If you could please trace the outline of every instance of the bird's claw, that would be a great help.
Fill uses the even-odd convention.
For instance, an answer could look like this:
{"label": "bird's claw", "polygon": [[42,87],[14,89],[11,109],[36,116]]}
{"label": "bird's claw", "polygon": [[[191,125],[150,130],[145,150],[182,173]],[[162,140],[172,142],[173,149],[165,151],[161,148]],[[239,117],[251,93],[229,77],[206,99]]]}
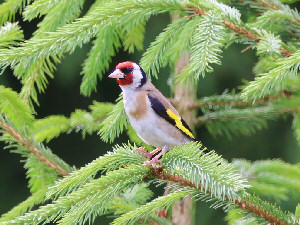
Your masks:
{"label": "bird's claw", "polygon": [[[155,150],[150,153],[153,153],[151,157],[154,157],[149,159],[151,160],[149,160],[144,162],[143,165],[152,165],[154,168],[156,163],[161,163],[161,158],[163,154],[162,151],[160,152],[156,155],[155,154],[161,149],[156,150],[158,149]],[[152,156],[155,155],[155,157]]]}
{"label": "bird's claw", "polygon": [[146,151],[147,150],[143,147],[140,147],[135,150],[136,151],[137,151],[141,153],[141,155],[147,157],[149,160],[150,158],[149,159],[148,157],[150,153]]}
{"label": "bird's claw", "polygon": [[152,159],[153,155],[154,155],[162,149],[158,148],[153,150],[154,151],[148,152],[147,152],[145,148],[141,147],[140,147],[135,150],[139,152],[140,152],[142,156],[147,157],[148,160]]}
{"label": "bird's claw", "polygon": [[150,152],[148,152],[142,147],[137,148],[136,151],[140,151],[143,156],[147,157],[148,161],[146,161],[142,164],[145,165],[152,165],[154,167],[156,163],[161,163],[161,158],[164,153],[168,151],[168,147],[166,146],[165,146],[161,149],[162,148],[157,148]]}
{"label": "bird's claw", "polygon": [[144,162],[143,165],[147,165],[145,166],[152,165],[153,167],[154,164],[162,162],[161,161],[161,159],[159,159],[155,157],[152,159]]}

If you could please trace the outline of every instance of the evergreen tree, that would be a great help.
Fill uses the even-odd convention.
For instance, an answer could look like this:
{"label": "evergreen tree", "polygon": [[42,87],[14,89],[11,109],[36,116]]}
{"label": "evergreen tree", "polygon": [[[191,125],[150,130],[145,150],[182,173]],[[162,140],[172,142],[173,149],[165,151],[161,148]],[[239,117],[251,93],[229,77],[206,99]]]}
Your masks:
{"label": "evergreen tree", "polygon": [[[226,211],[228,224],[300,224],[300,205],[294,207],[294,212],[280,210],[280,201],[300,197],[300,164],[291,164],[279,159],[260,160],[253,162],[243,159],[235,159],[227,161],[214,151],[204,155],[198,150],[202,145],[199,141],[180,145],[163,155],[161,164],[156,167],[142,165],[146,159],[136,150],[140,145],[148,149],[152,148],[141,141],[127,121],[121,95],[114,104],[94,101],[89,110],[75,110],[69,117],[54,115],[39,120],[34,110],[39,106],[39,93],[46,92],[49,78],[53,78],[57,66],[64,55],[73,53],[75,49],[89,42],[93,45],[83,65],[80,93],[89,97],[96,89],[98,81],[106,75],[113,56],[122,48],[130,53],[139,50],[144,51],[140,64],[150,78],[157,79],[161,68],[167,66],[173,71],[170,76],[172,101],[192,127],[205,126],[213,136],[251,135],[267,126],[268,120],[276,120],[288,115],[293,117],[293,127],[296,139],[300,142],[300,81],[299,77],[300,59],[300,14],[290,4],[296,0],[223,0],[122,0],[116,1],[96,0],[83,16],[84,0],[7,0],[0,5],[0,63],[1,69],[11,68],[23,86],[18,94],[10,88],[0,84],[0,117],[1,139],[9,150],[22,156],[31,196],[0,217],[0,224],[43,224],[51,221],[60,224],[76,224],[93,223],[96,217],[102,215],[114,217],[113,224],[181,224],[194,223],[191,219],[192,213],[176,213],[179,208],[193,207],[193,201],[210,201],[212,208],[221,208]],[[204,76],[212,76],[215,65],[220,64],[224,48],[229,48],[235,43],[246,46],[244,50],[252,49],[256,52],[258,61],[252,70],[256,79],[246,82],[239,90],[200,98],[196,97],[199,83]],[[81,132],[83,136],[97,133],[104,142],[113,142],[125,130],[130,140],[127,144],[114,145],[113,149],[77,170],[52,152],[45,144],[63,133],[74,132]],[[171,22],[155,39],[145,50],[143,44],[147,22],[150,17],[159,14],[171,14]],[[18,11],[26,22],[42,17],[37,29],[31,38],[25,40],[22,30],[14,18]],[[165,194],[154,198],[151,188],[153,183],[165,187]]]}

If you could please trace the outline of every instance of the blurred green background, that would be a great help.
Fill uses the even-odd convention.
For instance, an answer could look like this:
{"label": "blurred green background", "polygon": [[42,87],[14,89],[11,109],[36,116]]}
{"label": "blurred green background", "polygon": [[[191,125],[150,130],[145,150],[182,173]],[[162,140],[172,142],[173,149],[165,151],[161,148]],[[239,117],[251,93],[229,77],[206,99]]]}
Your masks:
{"label": "blurred green background", "polygon": [[[103,80],[99,82],[96,93],[89,97],[80,96],[80,89],[82,64],[91,47],[90,43],[79,48],[72,55],[66,55],[57,68],[54,79],[50,79],[46,93],[39,95],[40,107],[36,106],[37,118],[43,118],[53,114],[69,116],[76,109],[87,109],[93,100],[113,103],[120,93],[120,89],[114,80],[108,79],[104,76]],[[224,137],[213,138],[204,127],[198,128],[196,134],[198,139],[202,141],[209,149],[214,149],[230,162],[234,158],[244,158],[248,160],[258,160],[274,158],[280,158],[286,162],[295,163],[300,162],[300,149],[293,135],[291,117],[287,117],[269,123],[267,129],[258,132],[252,136],[235,136],[231,139]],[[240,53],[246,46],[234,45],[224,51],[223,58],[221,66],[214,66],[215,71],[199,81],[198,97],[220,94],[226,90],[236,89],[243,84],[242,80],[253,80],[252,68],[257,60],[253,50],[249,50],[244,53]],[[128,137],[124,134],[112,144],[105,143],[95,134],[82,139],[81,134],[74,133],[61,135],[47,144],[53,152],[70,164],[80,168],[94,159],[110,150],[114,144],[127,142]],[[0,177],[0,214],[4,213],[28,197],[29,193],[25,172],[20,156],[16,154],[12,154],[0,143],[1,152],[0,161],[1,168]],[[208,208],[209,204],[203,203],[197,203],[197,213],[196,224],[227,224],[224,220],[225,213],[220,209],[216,210]],[[170,16],[166,14],[152,17],[147,25],[144,45],[145,49],[167,25],[170,21]],[[11,69],[6,69],[5,73],[0,76],[0,84],[19,92],[21,87],[20,83],[13,75]],[[167,96],[170,96],[170,88],[167,81],[170,73],[169,68],[161,69],[159,80],[153,80],[154,85]],[[112,60],[111,67],[107,74],[112,70],[118,62],[129,60],[138,62],[144,51],[140,51],[130,55],[125,52],[119,52]],[[30,38],[37,27],[38,19],[31,22],[23,22],[20,14],[16,19],[24,30],[26,39]],[[286,210],[294,210],[298,198],[293,201],[282,202],[282,208]],[[96,220],[95,224],[108,224],[111,219],[102,217]],[[90,0],[85,3],[83,14],[89,7],[94,2]],[[156,195],[162,194],[163,189],[154,187]]]}

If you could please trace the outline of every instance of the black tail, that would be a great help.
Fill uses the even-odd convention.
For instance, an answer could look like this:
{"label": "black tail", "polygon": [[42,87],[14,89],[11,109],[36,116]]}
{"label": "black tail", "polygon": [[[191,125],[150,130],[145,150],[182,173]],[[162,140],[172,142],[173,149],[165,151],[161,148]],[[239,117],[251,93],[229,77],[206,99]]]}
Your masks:
{"label": "black tail", "polygon": [[207,147],[206,148],[203,144],[200,149],[199,147],[199,151],[201,151],[205,154],[209,153],[211,150],[210,151]]}

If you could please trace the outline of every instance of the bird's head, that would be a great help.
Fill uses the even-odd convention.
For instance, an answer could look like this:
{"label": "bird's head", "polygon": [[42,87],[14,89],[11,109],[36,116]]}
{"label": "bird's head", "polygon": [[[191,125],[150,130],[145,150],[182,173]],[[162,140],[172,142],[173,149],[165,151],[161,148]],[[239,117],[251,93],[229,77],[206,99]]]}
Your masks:
{"label": "bird's head", "polygon": [[137,64],[133,62],[127,61],[125,62],[119,63],[116,67],[116,69],[107,77],[117,79],[118,84],[122,87],[127,87],[135,89],[136,88],[140,87],[144,84],[146,83],[147,79],[146,75],[142,68]]}

